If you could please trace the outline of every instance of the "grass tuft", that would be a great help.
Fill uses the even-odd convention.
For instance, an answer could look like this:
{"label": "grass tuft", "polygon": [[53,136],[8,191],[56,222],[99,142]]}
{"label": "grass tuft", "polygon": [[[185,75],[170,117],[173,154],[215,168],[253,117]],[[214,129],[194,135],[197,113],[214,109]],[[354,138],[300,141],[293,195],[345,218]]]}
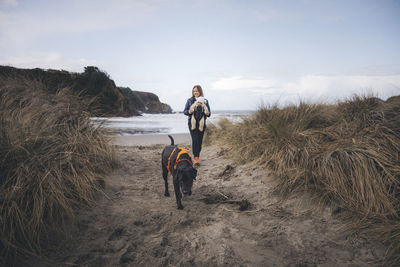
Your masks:
{"label": "grass tuft", "polygon": [[101,128],[93,126],[90,122],[89,115],[82,106],[86,100],[74,95],[69,88],[60,89],[54,94],[48,94],[49,89],[46,84],[38,80],[12,76],[14,77],[2,77],[0,84],[0,250],[5,259],[13,255],[40,255],[42,246],[47,243],[47,237],[52,229],[64,229],[60,227],[66,219],[74,218],[74,208],[84,205],[93,204],[96,196],[101,192],[107,174],[119,164],[116,154],[110,145]]}
{"label": "grass tuft", "polygon": [[399,262],[400,226],[399,222],[400,212],[400,97],[393,97],[385,102],[377,98],[354,96],[354,98],[332,105],[308,104],[304,103],[280,108],[276,105],[268,107],[261,107],[256,113],[239,123],[232,123],[226,119],[207,127],[207,143],[223,145],[230,148],[230,153],[243,162],[257,161],[279,182],[274,191],[285,197],[296,192],[312,192],[318,197],[321,204],[338,206],[348,214],[347,218],[354,222],[352,229],[367,233],[389,246],[388,263]]}

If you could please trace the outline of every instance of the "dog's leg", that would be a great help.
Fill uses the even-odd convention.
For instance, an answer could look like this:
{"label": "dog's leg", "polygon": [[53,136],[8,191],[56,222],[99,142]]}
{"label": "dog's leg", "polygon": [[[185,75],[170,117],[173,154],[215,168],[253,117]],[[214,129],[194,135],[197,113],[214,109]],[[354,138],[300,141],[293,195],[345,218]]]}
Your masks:
{"label": "dog's leg", "polygon": [[165,184],[165,194],[163,194],[167,197],[169,197],[170,196],[168,188],[168,179],[167,181],[168,175],[168,171],[167,169],[163,164],[162,169],[163,173],[163,177]]}
{"label": "dog's leg", "polygon": [[191,120],[191,130],[195,130],[196,128],[196,121],[193,113]]}
{"label": "dog's leg", "polygon": [[176,198],[177,205],[178,209],[182,209],[184,208],[181,202],[181,197],[182,197],[179,186],[179,182],[176,173],[175,176],[173,178],[174,189]]}
{"label": "dog's leg", "polygon": [[205,120],[203,115],[199,122],[199,130],[202,131],[203,131],[204,128],[204,124]]}

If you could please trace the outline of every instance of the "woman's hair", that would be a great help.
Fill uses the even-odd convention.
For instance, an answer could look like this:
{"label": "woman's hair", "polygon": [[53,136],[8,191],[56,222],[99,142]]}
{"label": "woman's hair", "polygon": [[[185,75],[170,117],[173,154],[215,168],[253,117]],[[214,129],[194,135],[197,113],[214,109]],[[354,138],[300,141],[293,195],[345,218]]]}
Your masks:
{"label": "woman's hair", "polygon": [[200,96],[203,96],[204,97],[203,91],[201,86],[199,85],[195,85],[192,90],[192,97],[194,97],[193,91],[196,87],[197,89],[200,94]]}

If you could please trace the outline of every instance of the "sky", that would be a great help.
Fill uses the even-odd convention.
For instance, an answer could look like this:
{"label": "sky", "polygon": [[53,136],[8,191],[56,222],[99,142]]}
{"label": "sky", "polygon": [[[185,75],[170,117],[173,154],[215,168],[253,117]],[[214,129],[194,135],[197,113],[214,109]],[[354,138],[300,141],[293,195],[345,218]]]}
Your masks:
{"label": "sky", "polygon": [[0,64],[23,68],[61,69],[73,72],[83,72],[85,66],[96,66],[107,73],[115,81],[116,85],[157,94],[162,102],[169,104],[176,111],[182,111],[194,85],[201,85],[212,110],[255,110],[261,106],[277,104],[282,105],[295,104],[301,101],[313,103],[332,103],[349,98],[356,94],[380,97],[384,100],[393,95],[400,95],[400,0],[278,0],[274,1],[238,0],[112,0],[0,0]]}

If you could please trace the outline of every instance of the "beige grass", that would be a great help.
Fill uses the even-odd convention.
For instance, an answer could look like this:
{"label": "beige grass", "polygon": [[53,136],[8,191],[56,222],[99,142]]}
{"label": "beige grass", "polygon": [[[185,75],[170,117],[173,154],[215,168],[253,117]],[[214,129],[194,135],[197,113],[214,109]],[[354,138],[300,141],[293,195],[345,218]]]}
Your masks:
{"label": "beige grass", "polygon": [[118,163],[115,153],[101,129],[90,125],[89,114],[84,111],[85,100],[71,94],[68,88],[63,89],[52,95],[45,93],[49,91],[43,82],[22,77],[2,78],[0,82],[0,226],[0,247],[3,256],[18,255],[18,253],[36,255],[40,254],[42,245],[46,244],[47,236],[50,230],[59,229],[65,219],[74,217],[74,207],[85,205],[90,205],[101,190],[106,176]]}
{"label": "beige grass", "polygon": [[233,124],[224,119],[215,125],[208,125],[207,138],[208,143],[216,143],[229,147],[233,155],[243,162],[256,161],[280,182],[274,190],[284,196],[297,192],[309,191],[317,195],[320,203],[338,206],[353,223],[351,229],[366,232],[369,236],[385,243],[388,247],[388,263],[400,262],[400,225],[399,221],[400,205],[400,97],[394,97],[385,102],[376,98],[355,96],[351,99],[334,105],[301,104],[282,108],[276,106],[260,108],[254,115],[237,124]]}

